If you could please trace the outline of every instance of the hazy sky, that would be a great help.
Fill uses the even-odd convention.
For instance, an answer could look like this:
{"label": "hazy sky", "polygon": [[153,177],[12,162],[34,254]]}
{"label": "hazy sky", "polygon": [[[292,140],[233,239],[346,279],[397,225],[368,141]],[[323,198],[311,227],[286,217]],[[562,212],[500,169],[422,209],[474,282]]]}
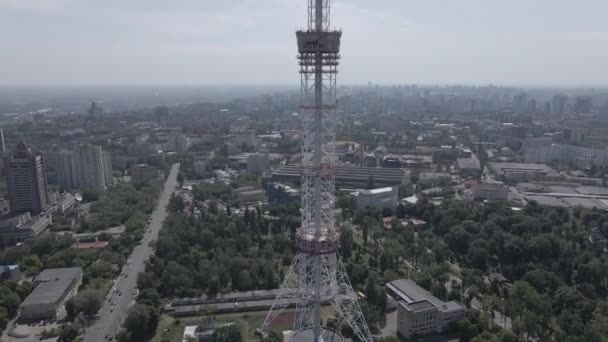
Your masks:
{"label": "hazy sky", "polygon": [[[0,84],[298,84],[294,31],[306,24],[306,0],[0,0]],[[369,80],[380,83],[452,83],[562,85],[607,85],[608,79],[608,0],[334,0],[332,24],[344,31],[340,83],[364,83]]]}

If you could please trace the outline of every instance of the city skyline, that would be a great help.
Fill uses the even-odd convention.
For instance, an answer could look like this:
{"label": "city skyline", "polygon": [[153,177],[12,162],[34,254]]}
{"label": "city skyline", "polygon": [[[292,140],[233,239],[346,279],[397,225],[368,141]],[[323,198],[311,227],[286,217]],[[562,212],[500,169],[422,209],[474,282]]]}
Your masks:
{"label": "city skyline", "polygon": [[[0,35],[6,45],[5,52],[0,58],[2,69],[2,84],[15,85],[161,85],[216,84],[220,85],[295,84],[298,79],[291,73],[296,49],[293,43],[293,31],[301,27],[305,3],[282,0],[203,2],[185,1],[172,8],[160,1],[104,2],[102,6],[86,0],[35,1],[31,0],[0,0],[0,18],[5,28]],[[344,30],[343,84],[382,83],[541,85],[582,86],[606,86],[603,70],[606,66],[608,27],[600,16],[608,8],[607,4],[595,0],[587,2],[584,7],[564,1],[544,0],[528,3],[521,0],[504,3],[466,0],[448,4],[436,0],[404,2],[392,0],[371,3],[359,0],[335,1],[336,14],[331,20]],[[265,74],[258,71],[271,68],[276,72]]]}

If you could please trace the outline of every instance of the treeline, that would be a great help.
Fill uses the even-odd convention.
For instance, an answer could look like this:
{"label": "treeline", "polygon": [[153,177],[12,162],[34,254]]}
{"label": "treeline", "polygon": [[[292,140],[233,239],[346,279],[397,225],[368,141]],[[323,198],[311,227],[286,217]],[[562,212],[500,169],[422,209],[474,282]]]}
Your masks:
{"label": "treeline", "polygon": [[[442,253],[443,258],[450,259],[465,267],[463,274],[463,286],[474,293],[480,292],[485,311],[493,317],[496,312],[513,319],[512,330],[519,339],[534,339],[546,341],[603,341],[608,339],[608,258],[603,245],[592,244],[588,239],[591,227],[599,227],[605,234],[608,227],[608,213],[593,210],[544,208],[532,201],[521,211],[513,211],[507,203],[493,203],[481,206],[455,201],[448,201],[439,206],[423,201],[414,206],[406,207],[406,213],[415,217],[428,219],[432,225],[434,235],[447,245],[449,254]],[[516,283],[511,287],[500,286],[496,281],[488,283],[482,276],[496,271]],[[466,335],[465,339],[473,339],[476,333],[483,334],[483,329]],[[425,248],[435,248],[427,244]],[[469,293],[468,300],[474,298]]]}
{"label": "treeline", "polygon": [[[166,220],[156,244],[156,252],[146,266],[146,272],[139,275],[138,284],[140,289],[155,289],[162,297],[187,297],[233,291],[246,291],[258,289],[272,289],[277,287],[285,269],[289,265],[294,254],[294,250],[290,232],[295,229],[294,222],[284,217],[266,218],[256,209],[246,210],[243,216],[234,214],[228,215],[225,210],[219,212],[217,208],[203,210],[201,217],[182,213],[172,213]],[[179,208],[179,206],[170,206],[170,208]]]}

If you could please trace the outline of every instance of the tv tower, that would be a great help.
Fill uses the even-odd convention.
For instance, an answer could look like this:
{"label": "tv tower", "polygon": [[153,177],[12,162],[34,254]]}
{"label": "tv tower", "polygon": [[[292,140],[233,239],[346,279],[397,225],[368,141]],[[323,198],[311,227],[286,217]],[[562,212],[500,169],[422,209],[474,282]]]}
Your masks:
{"label": "tv tower", "polygon": [[348,324],[360,341],[373,342],[372,337],[362,314],[357,297],[350,282],[339,254],[340,234],[335,222],[335,130],[337,101],[336,96],[336,80],[341,36],[343,32],[330,29],[330,0],[308,0],[308,29],[296,32],[301,79],[301,113],[302,117],[301,156],[302,161],[301,188],[302,224],[296,231],[297,253],[285,276],[279,292],[262,326],[262,331],[289,306],[296,302],[292,341],[343,341],[338,331],[322,327],[321,305],[331,305],[337,314],[340,324]]}

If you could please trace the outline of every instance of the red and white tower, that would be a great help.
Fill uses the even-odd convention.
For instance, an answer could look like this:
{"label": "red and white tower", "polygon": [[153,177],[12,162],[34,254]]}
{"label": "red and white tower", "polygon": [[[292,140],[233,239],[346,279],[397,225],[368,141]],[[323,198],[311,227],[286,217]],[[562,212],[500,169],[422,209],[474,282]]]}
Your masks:
{"label": "red and white tower", "polygon": [[308,29],[296,33],[298,46],[301,81],[302,144],[301,149],[302,162],[301,191],[302,225],[297,231],[296,241],[297,253],[286,275],[279,293],[262,326],[263,331],[274,318],[295,302],[296,306],[292,341],[342,341],[338,332],[321,326],[321,305],[331,305],[336,312],[341,324],[348,324],[361,341],[369,342],[373,340],[366,323],[338,252],[340,236],[334,217],[335,199],[335,148],[336,98],[336,78],[342,32],[330,29],[330,0],[308,0]]}

